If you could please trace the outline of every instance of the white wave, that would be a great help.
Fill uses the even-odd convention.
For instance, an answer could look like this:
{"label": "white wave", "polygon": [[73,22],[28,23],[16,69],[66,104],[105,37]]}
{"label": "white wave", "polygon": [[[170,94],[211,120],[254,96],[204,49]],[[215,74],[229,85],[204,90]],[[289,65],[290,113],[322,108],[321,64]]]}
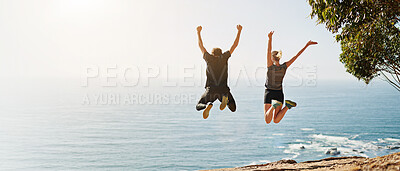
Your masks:
{"label": "white wave", "polygon": [[288,147],[288,149],[286,149],[282,152],[288,154],[292,154],[293,156],[286,158],[282,158],[285,159],[293,159],[297,158],[300,154],[300,150],[302,150],[301,147],[305,147],[306,149],[309,148],[310,145],[304,144],[289,144]]}
{"label": "white wave", "polygon": [[258,160],[260,161],[256,161],[252,162],[249,164],[247,165],[253,165],[264,164],[272,162],[268,160]]}
{"label": "white wave", "polygon": [[353,136],[349,139],[354,139],[360,136],[360,135],[359,136],[358,134]]}
{"label": "white wave", "polygon": [[383,143],[391,145],[396,145],[394,144],[398,145],[400,143],[400,139],[392,138],[382,138],[384,139],[380,138],[378,140],[379,143]]}
{"label": "white wave", "polygon": [[384,138],[385,141],[398,142],[400,142],[400,139],[390,138]]}
{"label": "white wave", "polygon": [[377,149],[378,147],[370,142],[366,142],[359,140],[352,140],[346,137],[333,136],[329,136],[320,134],[316,135],[315,133],[312,137],[317,140],[322,140],[322,142],[324,142],[329,145],[348,146],[361,147]]}
{"label": "white wave", "polygon": [[371,151],[379,150],[379,146],[371,142],[366,142],[359,140],[353,140],[347,137],[335,136],[326,135],[320,134],[315,134],[308,136],[313,140],[309,141],[300,140],[295,140],[296,143],[287,145],[289,146],[284,151],[284,153],[293,154],[293,159],[299,155],[304,151],[314,151],[324,155],[327,150],[334,147],[341,152],[340,156],[345,156],[356,155],[365,157],[369,156],[364,152]]}
{"label": "white wave", "polygon": [[316,142],[320,143],[323,148],[319,148],[319,151],[324,151],[332,147],[336,147],[341,153],[345,154],[358,155],[366,157],[368,157],[369,156],[362,152],[367,151],[375,151],[381,148],[372,141],[371,142],[367,142],[359,140],[352,140],[346,137],[332,136],[325,135],[319,134],[314,134],[310,136],[315,139]]}
{"label": "white wave", "polygon": [[292,151],[288,149],[286,149],[282,152],[285,153],[289,154],[293,152]]}
{"label": "white wave", "polygon": [[319,134],[315,134],[311,135],[311,137],[317,140],[319,140],[329,143],[339,143],[337,144],[342,143],[348,141],[349,139],[345,137],[331,136]]}
{"label": "white wave", "polygon": [[383,139],[379,138],[378,141],[380,143],[385,143],[387,142]]}
{"label": "white wave", "polygon": [[299,143],[301,144],[290,144],[289,143],[287,152],[290,153],[292,153],[306,150],[323,151],[325,150],[325,148],[324,146],[323,148],[321,143],[313,143],[309,144],[303,143]]}
{"label": "white wave", "polygon": [[301,128],[302,131],[314,131],[316,129],[310,128]]}
{"label": "white wave", "polygon": [[[297,158],[300,154],[299,152],[291,152],[289,153],[288,151],[288,154],[292,154],[294,155],[290,157],[282,158],[283,159],[288,160],[289,159],[293,159]],[[285,151],[286,151],[286,150],[285,149]]]}
{"label": "white wave", "polygon": [[400,142],[400,139],[392,138],[388,138],[378,139],[375,141],[355,140],[359,135],[334,136],[330,135],[318,134],[313,134],[304,139],[296,139],[293,143],[288,145],[283,151],[284,154],[293,155],[287,159],[292,159],[297,157],[303,153],[316,152],[321,156],[325,156],[326,151],[332,148],[336,148],[341,153],[337,156],[357,156],[370,157],[368,155],[375,156],[381,151],[387,149],[391,146],[398,146]]}
{"label": "white wave", "polygon": [[275,133],[271,135],[278,136],[283,136],[285,134],[281,133]]}
{"label": "white wave", "polygon": [[283,149],[286,147],[284,146],[278,146],[275,148]]}

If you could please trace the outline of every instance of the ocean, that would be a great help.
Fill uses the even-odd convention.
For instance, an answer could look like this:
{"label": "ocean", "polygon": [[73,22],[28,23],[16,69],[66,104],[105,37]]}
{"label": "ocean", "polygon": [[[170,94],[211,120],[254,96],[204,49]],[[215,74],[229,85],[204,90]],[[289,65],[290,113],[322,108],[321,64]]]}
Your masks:
{"label": "ocean", "polygon": [[230,87],[237,104],[237,111],[233,113],[227,109],[220,111],[218,101],[213,108],[208,119],[204,120],[201,112],[195,111],[195,104],[204,91],[203,87],[181,88],[168,87],[160,88],[126,88],[116,91],[111,88],[91,90],[80,87],[65,89],[57,87],[36,89],[41,86],[24,85],[2,88],[0,120],[0,170],[194,170],[233,167],[277,161],[283,159],[293,159],[299,162],[332,157],[324,153],[331,148],[337,148],[340,154],[335,156],[355,156],[374,157],[400,151],[400,93],[385,82],[376,81],[367,86],[363,82],[353,81],[322,81],[312,86],[284,86],[285,98],[298,102],[298,107],[291,109],[279,124],[266,124],[263,117],[263,87]]}

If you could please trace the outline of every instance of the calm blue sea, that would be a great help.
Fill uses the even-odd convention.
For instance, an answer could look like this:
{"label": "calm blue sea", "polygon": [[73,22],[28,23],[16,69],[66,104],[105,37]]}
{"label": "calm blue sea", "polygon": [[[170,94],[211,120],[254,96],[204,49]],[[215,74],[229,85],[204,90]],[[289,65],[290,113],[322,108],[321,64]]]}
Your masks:
{"label": "calm blue sea", "polygon": [[[236,87],[231,89],[238,106],[236,113],[232,113],[228,110],[220,111],[217,102],[207,120],[202,119],[202,113],[195,110],[195,104],[204,90],[203,88],[161,88],[157,89],[137,88],[126,88],[118,92],[107,88],[90,91],[80,87],[73,89],[62,89],[55,87],[45,90],[38,90],[28,85],[15,86],[10,90],[2,90],[0,120],[0,170],[194,170],[233,167],[270,162],[283,159],[295,159],[297,162],[331,157],[324,152],[330,148],[335,147],[341,152],[339,156],[358,156],[373,157],[400,151],[395,147],[400,147],[400,93],[386,83],[377,81],[367,86],[358,81],[342,82],[319,82],[314,86],[293,86],[284,88],[285,98],[295,100],[299,106],[290,110],[279,124],[265,124],[263,116],[263,87]],[[104,100],[96,103],[96,97]]]}

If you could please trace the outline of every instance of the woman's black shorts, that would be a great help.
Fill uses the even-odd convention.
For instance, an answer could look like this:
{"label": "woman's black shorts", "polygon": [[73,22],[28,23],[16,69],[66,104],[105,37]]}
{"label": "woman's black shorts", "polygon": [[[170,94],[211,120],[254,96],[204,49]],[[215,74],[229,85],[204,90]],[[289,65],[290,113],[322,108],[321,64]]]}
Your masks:
{"label": "woman's black shorts", "polygon": [[264,104],[271,104],[271,100],[277,100],[283,103],[284,97],[283,90],[277,90],[265,89],[264,100]]}

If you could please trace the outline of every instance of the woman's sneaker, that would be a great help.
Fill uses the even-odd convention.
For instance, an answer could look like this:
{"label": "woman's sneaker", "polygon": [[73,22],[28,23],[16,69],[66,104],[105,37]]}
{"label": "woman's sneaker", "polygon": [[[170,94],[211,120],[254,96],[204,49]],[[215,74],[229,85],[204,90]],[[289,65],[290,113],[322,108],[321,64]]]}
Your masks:
{"label": "woman's sneaker", "polygon": [[277,100],[272,100],[271,103],[272,101],[272,105],[274,109],[275,109],[280,106],[282,106],[282,102],[280,102]]}
{"label": "woman's sneaker", "polygon": [[285,103],[289,110],[290,109],[293,107],[296,107],[297,104],[294,102],[289,100],[285,100]]}
{"label": "woman's sneaker", "polygon": [[220,106],[220,110],[224,110],[227,105],[228,101],[228,96],[223,96],[222,99]]}
{"label": "woman's sneaker", "polygon": [[209,104],[203,112],[203,118],[206,119],[208,118],[209,114],[210,111],[213,105],[214,104]]}

